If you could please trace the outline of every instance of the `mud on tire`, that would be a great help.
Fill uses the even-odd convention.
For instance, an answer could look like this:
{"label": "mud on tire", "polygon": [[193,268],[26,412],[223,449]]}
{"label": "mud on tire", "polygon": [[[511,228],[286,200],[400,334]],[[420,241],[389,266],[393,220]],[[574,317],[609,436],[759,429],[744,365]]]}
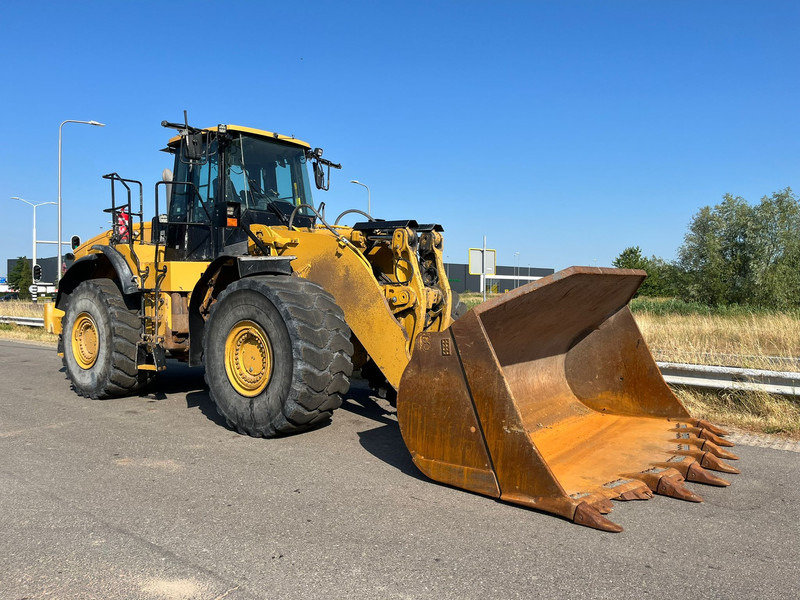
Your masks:
{"label": "mud on tire", "polygon": [[80,395],[96,399],[101,399],[132,394],[146,385],[152,378],[152,373],[139,371],[136,366],[137,344],[139,339],[140,321],[135,311],[128,308],[117,285],[110,279],[97,279],[82,282],[70,295],[63,322],[62,338],[64,354],[63,363],[74,390]]}
{"label": "mud on tire", "polygon": [[300,432],[314,427],[330,419],[333,410],[341,406],[341,395],[349,391],[353,348],[350,339],[350,330],[332,296],[317,284],[298,277],[278,276],[258,276],[240,280],[230,285],[213,305],[206,325],[203,344],[206,382],[217,409],[231,427],[242,433],[257,437],[270,437]]}

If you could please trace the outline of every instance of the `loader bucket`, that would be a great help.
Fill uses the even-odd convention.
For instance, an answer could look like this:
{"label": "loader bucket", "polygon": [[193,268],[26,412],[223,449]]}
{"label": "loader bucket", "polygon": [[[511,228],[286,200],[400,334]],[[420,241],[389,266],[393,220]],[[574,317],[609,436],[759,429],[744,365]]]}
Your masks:
{"label": "loader bucket", "polygon": [[726,433],[706,422],[693,419],[664,381],[627,305],[646,275],[644,271],[572,267],[498,297],[471,310],[444,332],[420,334],[398,390],[397,413],[402,436],[418,468],[432,480],[561,516],[587,526],[610,531],[621,531],[620,527],[603,516],[611,510],[611,500],[647,499],[658,493],[698,503],[702,498],[681,484],[685,480],[722,486],[729,484],[705,469],[734,473],[738,471],[720,459],[737,457],[719,446],[732,445],[720,437]]}

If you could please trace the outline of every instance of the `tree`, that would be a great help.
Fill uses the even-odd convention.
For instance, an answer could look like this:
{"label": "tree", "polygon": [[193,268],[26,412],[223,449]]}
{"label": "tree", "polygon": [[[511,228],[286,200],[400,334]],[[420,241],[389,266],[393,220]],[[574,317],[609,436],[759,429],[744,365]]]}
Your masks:
{"label": "tree", "polygon": [[26,257],[19,257],[10,273],[8,275],[7,279],[9,286],[19,292],[19,298],[25,300],[29,300],[30,296],[29,287],[32,283],[32,278],[29,261]]}
{"label": "tree", "polygon": [[696,301],[711,305],[746,304],[776,308],[800,307],[800,202],[789,187],[768,197],[763,197],[758,205],[750,206],[741,198],[726,194],[721,203],[713,207],[704,207],[694,216],[679,252],[679,265],[684,274],[684,285],[681,295],[685,300]]}
{"label": "tree", "polygon": [[649,278],[644,282],[648,286],[642,295],[658,297],[675,297],[679,296],[684,286],[684,276],[683,272],[677,264],[673,262],[668,262],[656,256],[652,256],[648,259],[649,265],[648,272]]}
{"label": "tree", "polygon": [[646,270],[648,265],[646,260],[642,255],[640,246],[635,246],[624,249],[619,256],[612,261],[612,265],[617,268],[626,269],[642,269]]}
{"label": "tree", "polygon": [[639,289],[636,295],[655,297],[670,297],[678,294],[678,283],[680,272],[676,266],[655,256],[647,258],[642,255],[641,248],[634,245],[623,250],[617,258],[612,261],[612,265],[617,268],[632,269],[640,269],[646,271],[648,276]]}
{"label": "tree", "polygon": [[685,275],[682,297],[689,301],[697,301],[711,305],[730,304],[734,303],[745,304],[753,295],[752,262],[754,251],[752,236],[754,220],[754,211],[743,198],[725,194],[722,203],[713,207],[704,207],[694,216],[679,252],[678,264]]}
{"label": "tree", "polygon": [[754,302],[760,305],[778,308],[797,306],[800,302],[800,202],[789,187],[768,197],[763,197],[755,209],[756,216],[753,237],[755,250],[753,258]]}

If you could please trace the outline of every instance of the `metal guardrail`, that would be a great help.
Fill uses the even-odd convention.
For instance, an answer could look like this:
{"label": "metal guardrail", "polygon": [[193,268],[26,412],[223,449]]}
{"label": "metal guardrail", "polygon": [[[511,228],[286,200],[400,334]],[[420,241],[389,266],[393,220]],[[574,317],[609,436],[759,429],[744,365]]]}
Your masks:
{"label": "metal guardrail", "polygon": [[[773,394],[796,396],[800,396],[800,372],[790,372],[752,369],[667,362],[656,362],[668,384],[717,389],[727,389],[749,391],[761,391]],[[44,319],[35,317],[0,316],[0,323],[37,327],[44,327]]]}
{"label": "metal guardrail", "polygon": [[44,327],[44,319],[40,317],[4,316],[0,314],[0,323],[5,324],[10,324],[37,327]]}
{"label": "metal guardrail", "polygon": [[[791,369],[791,372],[800,372],[800,357],[773,356],[767,355],[754,355],[702,352],[691,351],[690,357],[698,357],[704,362],[700,363],[680,363],[686,364],[727,365],[754,363],[756,362],[762,365],[766,365],[766,369],[777,371]],[[669,363],[674,363],[674,360],[669,360],[669,354],[663,350],[653,349],[651,351],[655,359],[660,362]]]}
{"label": "metal guardrail", "polygon": [[673,385],[680,385],[718,389],[726,389],[750,391],[761,391],[773,394],[800,396],[800,373],[794,372],[764,370],[717,366],[701,365],[665,362],[657,362],[666,382]]}

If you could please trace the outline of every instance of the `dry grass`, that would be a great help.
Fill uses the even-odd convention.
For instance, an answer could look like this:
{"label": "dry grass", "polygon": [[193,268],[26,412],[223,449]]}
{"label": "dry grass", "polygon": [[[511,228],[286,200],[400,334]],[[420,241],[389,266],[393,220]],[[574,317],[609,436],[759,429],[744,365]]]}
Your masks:
{"label": "dry grass", "polygon": [[19,317],[43,317],[43,304],[39,304],[26,301],[15,300],[0,303],[0,315]]}
{"label": "dry grass", "polygon": [[39,327],[31,327],[0,324],[0,339],[15,340],[40,343],[51,345],[55,348],[58,340],[58,336],[45,332],[43,328]]}
{"label": "dry grass", "polygon": [[658,360],[696,364],[712,364],[751,368],[790,371],[798,370],[798,356],[800,352],[800,318],[794,315],[780,314],[757,314],[725,316],[717,315],[702,315],[658,314],[636,311],[635,317],[645,339]]}
{"label": "dry grass", "polygon": [[[785,371],[800,371],[800,318],[795,314],[763,313],[721,314],[664,314],[646,310],[634,310],[635,318],[649,347],[658,360],[696,364],[706,364]],[[758,392],[728,391],[700,391],[693,389],[680,389],[677,393],[693,416],[751,431],[783,435],[800,440],[800,402],[795,398]]]}
{"label": "dry grass", "polygon": [[[42,327],[36,327],[20,326],[4,324],[0,324],[0,338],[41,343],[51,344],[55,346],[57,342],[57,336],[52,334],[46,333]],[[16,317],[43,317],[43,305],[24,301],[9,301],[0,303],[0,315]]]}
{"label": "dry grass", "polygon": [[675,392],[693,416],[747,431],[771,434],[780,434],[793,439],[800,439],[800,403],[794,398],[767,394],[762,392],[722,391],[714,392],[683,388]]}

